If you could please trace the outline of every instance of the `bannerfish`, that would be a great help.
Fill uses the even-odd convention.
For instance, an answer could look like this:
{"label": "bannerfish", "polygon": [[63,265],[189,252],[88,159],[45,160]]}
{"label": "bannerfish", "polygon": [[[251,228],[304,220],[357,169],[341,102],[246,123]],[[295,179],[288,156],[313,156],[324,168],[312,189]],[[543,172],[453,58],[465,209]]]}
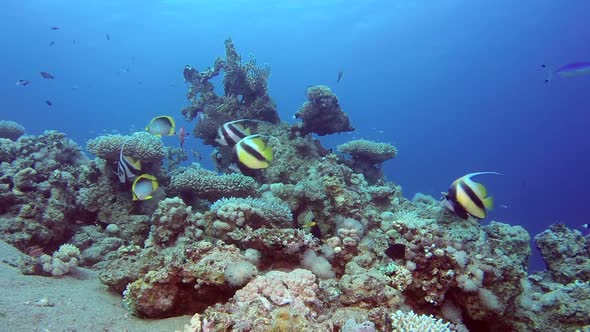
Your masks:
{"label": "bannerfish", "polygon": [[234,147],[239,163],[244,166],[250,169],[261,169],[269,167],[270,163],[273,159],[273,152],[272,147],[268,145],[269,136],[258,134],[247,136],[241,139]]}
{"label": "bannerfish", "polygon": [[585,230],[590,230],[590,224],[586,223],[584,224],[582,224],[582,228],[587,229]]}
{"label": "bannerfish", "polygon": [[125,156],[123,153],[123,147],[121,147],[117,170],[117,175],[121,183],[126,183],[130,179],[134,178],[139,171],[141,171],[141,163],[138,159],[137,161],[130,157]]}
{"label": "bannerfish", "polygon": [[50,100],[46,100],[45,102],[48,106],[52,107],[50,106],[53,106],[53,104]]}
{"label": "bannerfish", "polygon": [[478,175],[489,174],[504,175],[497,172],[474,172],[466,175],[454,181],[451,185],[448,192],[444,195],[443,200],[445,206],[463,219],[467,219],[469,215],[479,219],[484,219],[486,216],[486,210],[491,210],[493,206],[493,199],[491,196],[487,196],[487,189],[481,184],[473,181],[471,178]]}
{"label": "bannerfish", "polygon": [[40,74],[43,78],[48,79],[54,79],[55,77],[51,74],[47,72],[42,71],[41,73],[40,71]]}
{"label": "bannerfish", "polygon": [[570,63],[562,66],[554,70],[553,70],[544,64],[540,66],[546,71],[547,76],[544,83],[549,83],[553,78],[556,75],[562,78],[566,78],[590,74],[590,62],[573,62],[575,63]]}
{"label": "bannerfish", "polygon": [[145,130],[154,135],[159,136],[170,136],[175,135],[175,126],[176,128],[175,120],[170,116],[158,116],[153,118],[145,129]]}
{"label": "bannerfish", "polygon": [[16,86],[26,86],[30,84],[30,81],[26,80],[23,80],[21,79],[16,82]]}
{"label": "bannerfish", "polygon": [[149,174],[142,174],[137,177],[133,183],[132,187],[133,201],[142,200],[140,201],[152,199],[152,194],[158,187],[158,183],[157,179],[153,176]]}
{"label": "bannerfish", "polygon": [[247,122],[255,122],[254,120],[244,119],[240,119],[238,120],[230,121],[225,123],[220,127],[218,129],[218,135],[215,141],[221,145],[226,146],[232,146],[238,142],[245,137],[252,134],[250,128],[246,127]]}
{"label": "bannerfish", "polygon": [[337,76],[337,82],[338,84],[341,79],[343,74],[343,71],[344,70],[340,69]]}

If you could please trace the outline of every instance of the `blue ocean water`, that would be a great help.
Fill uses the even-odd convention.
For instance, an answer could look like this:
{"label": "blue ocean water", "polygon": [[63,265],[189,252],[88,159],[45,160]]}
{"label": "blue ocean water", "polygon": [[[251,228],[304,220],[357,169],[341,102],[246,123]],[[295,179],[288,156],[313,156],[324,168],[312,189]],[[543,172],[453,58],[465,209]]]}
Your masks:
{"label": "blue ocean water", "polygon": [[[575,228],[589,221],[586,213],[590,178],[590,115],[590,75],[544,83],[543,63],[554,67],[575,61],[590,61],[589,0],[552,1],[469,1],[465,0],[401,1],[202,1],[190,0],[152,1],[63,1],[4,0],[0,5],[0,46],[3,61],[0,76],[0,119],[17,120],[33,135],[50,128],[62,131],[81,145],[100,134],[142,130],[152,117],[167,113],[181,119],[180,109],[188,104],[181,70],[187,63],[203,70],[224,53],[223,41],[230,36],[244,59],[253,53],[259,64],[268,63],[272,69],[269,88],[284,121],[295,122],[291,117],[305,100],[304,88],[315,83],[331,86],[357,130],[351,133],[320,138],[324,144],[332,147],[356,137],[395,143],[399,148],[399,157],[383,166],[388,179],[401,185],[409,199],[418,191],[438,198],[455,178],[474,171],[499,171],[506,175],[478,177],[495,197],[497,207],[484,222],[495,220],[525,227],[533,236],[557,221]],[[192,138],[186,145],[207,154],[208,149]],[[13,84],[21,78],[32,81],[26,88]],[[40,70],[54,74],[55,80],[42,79]],[[530,262],[533,269],[544,268],[537,257]],[[338,70],[343,69],[342,81],[336,84]],[[175,138],[166,138],[166,144],[179,144]]]}

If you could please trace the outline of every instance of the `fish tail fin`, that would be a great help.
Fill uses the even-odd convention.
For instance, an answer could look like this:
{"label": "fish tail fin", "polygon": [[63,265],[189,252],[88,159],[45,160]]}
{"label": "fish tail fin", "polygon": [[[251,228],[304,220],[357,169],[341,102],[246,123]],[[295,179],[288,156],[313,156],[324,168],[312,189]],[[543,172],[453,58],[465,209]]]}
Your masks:
{"label": "fish tail fin", "polygon": [[547,65],[543,64],[540,66],[545,70],[546,74],[545,83],[548,83],[552,81],[553,77],[553,72]]}
{"label": "fish tail fin", "polygon": [[265,149],[263,150],[262,154],[269,162],[273,160],[273,150],[271,146],[270,145],[266,145]]}
{"label": "fish tail fin", "polygon": [[483,203],[486,209],[490,210],[493,209],[494,201],[493,197],[491,195],[483,200]]}

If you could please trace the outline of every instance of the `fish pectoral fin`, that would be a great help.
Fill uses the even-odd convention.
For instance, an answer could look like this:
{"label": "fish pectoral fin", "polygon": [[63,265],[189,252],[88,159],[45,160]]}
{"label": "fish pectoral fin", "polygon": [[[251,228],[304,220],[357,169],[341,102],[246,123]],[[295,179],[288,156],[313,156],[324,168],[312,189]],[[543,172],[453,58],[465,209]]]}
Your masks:
{"label": "fish pectoral fin", "polygon": [[483,200],[483,203],[486,209],[490,210],[493,209],[493,201],[494,201],[492,196],[489,196]]}

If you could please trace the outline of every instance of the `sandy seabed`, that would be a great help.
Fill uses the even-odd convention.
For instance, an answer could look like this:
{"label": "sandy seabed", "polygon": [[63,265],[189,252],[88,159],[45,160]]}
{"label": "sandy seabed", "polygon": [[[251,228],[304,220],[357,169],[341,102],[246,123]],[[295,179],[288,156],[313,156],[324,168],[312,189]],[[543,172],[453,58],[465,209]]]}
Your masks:
{"label": "sandy seabed", "polygon": [[84,331],[107,332],[147,332],[183,330],[184,324],[189,322],[191,316],[185,316],[159,320],[143,320],[128,314],[127,310],[122,306],[122,299],[120,295],[107,291],[106,286],[100,282],[95,271],[79,268],[75,274],[58,278],[23,275],[18,268],[18,262],[23,254],[12,246],[0,241],[0,279],[1,283],[0,310],[0,332],[69,332]]}

